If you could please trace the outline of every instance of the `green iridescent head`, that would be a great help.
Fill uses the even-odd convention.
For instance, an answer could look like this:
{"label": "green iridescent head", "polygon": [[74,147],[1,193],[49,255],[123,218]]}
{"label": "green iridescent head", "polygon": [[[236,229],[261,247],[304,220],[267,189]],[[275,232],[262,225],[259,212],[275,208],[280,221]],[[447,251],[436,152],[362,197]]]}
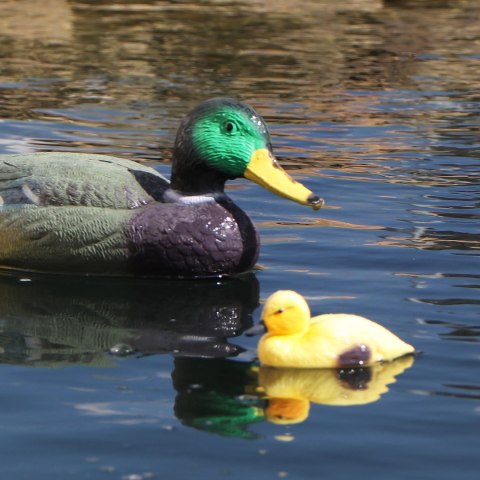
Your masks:
{"label": "green iridescent head", "polygon": [[272,152],[270,136],[263,118],[250,106],[231,98],[215,98],[202,103],[189,113],[180,126],[176,136],[172,167],[172,188],[184,194],[204,194],[223,191],[226,180],[243,176],[282,196],[317,209],[324,203],[318,197],[287,175],[277,162]]}
{"label": "green iridescent head", "polygon": [[221,105],[217,106],[211,110],[207,110],[198,120],[193,127],[192,134],[193,142],[200,156],[206,160],[209,166],[224,173],[233,178],[242,176],[254,151],[260,148],[270,148],[270,136],[262,117],[251,108],[243,103],[223,101]]}

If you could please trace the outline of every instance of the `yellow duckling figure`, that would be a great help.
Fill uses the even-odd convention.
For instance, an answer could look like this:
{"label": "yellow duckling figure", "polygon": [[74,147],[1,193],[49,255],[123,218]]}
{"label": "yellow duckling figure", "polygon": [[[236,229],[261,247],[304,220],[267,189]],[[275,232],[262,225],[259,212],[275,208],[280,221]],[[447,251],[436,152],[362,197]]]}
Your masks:
{"label": "yellow duckling figure", "polygon": [[259,341],[258,352],[260,362],[264,365],[276,367],[305,368],[340,368],[372,365],[378,362],[388,361],[414,352],[414,348],[380,325],[363,317],[349,314],[325,314],[311,318],[310,310],[304,298],[294,291],[277,291],[268,298],[263,309],[262,316],[267,332]]}

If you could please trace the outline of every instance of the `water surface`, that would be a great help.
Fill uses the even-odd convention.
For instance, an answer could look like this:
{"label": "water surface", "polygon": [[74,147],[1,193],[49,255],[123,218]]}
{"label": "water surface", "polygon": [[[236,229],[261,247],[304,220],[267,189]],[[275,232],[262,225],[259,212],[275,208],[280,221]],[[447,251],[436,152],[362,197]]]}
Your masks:
{"label": "water surface", "polygon": [[[476,478],[480,463],[477,452],[480,405],[479,294],[480,80],[480,7],[476,1],[285,1],[272,3],[257,1],[44,1],[0,1],[0,152],[65,151],[112,154],[149,163],[168,175],[174,134],[182,116],[199,101],[217,95],[236,96],[254,105],[269,123],[276,153],[289,172],[327,200],[327,206],[317,213],[291,203],[242,180],[229,183],[229,194],[254,218],[263,242],[257,270],[244,277],[216,282],[184,282],[56,277],[7,273],[0,276],[1,441],[2,475],[20,479],[94,479],[201,478],[343,478],[362,477],[427,479]],[[306,296],[314,312],[353,312],[383,323],[423,353],[411,364],[395,364],[387,368],[299,375],[286,372],[281,379],[255,364],[255,342],[241,333],[258,320],[262,301],[277,288],[293,288]],[[265,395],[281,382],[310,390],[308,417],[290,425],[271,423]]]}

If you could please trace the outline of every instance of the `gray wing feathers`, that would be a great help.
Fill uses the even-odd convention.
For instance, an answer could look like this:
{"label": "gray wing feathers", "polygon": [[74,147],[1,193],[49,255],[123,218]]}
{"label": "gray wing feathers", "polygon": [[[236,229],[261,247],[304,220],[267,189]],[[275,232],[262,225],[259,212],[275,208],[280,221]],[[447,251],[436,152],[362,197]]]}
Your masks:
{"label": "gray wing feathers", "polygon": [[65,153],[35,153],[18,155],[0,155],[0,205],[32,204],[40,206],[57,205],[88,206],[114,209],[137,208],[154,200],[135,179],[132,170],[143,172],[155,178],[161,183],[168,181],[153,169],[132,161],[100,155]]}
{"label": "gray wing feathers", "polygon": [[0,265],[37,270],[61,270],[67,266],[70,271],[107,272],[113,264],[119,270],[125,269],[128,256],[127,241],[125,229],[132,214],[131,210],[122,210],[106,209],[99,217],[97,208],[87,207],[80,209],[73,207],[46,207],[39,209],[32,205],[23,205],[16,208],[0,209]]}

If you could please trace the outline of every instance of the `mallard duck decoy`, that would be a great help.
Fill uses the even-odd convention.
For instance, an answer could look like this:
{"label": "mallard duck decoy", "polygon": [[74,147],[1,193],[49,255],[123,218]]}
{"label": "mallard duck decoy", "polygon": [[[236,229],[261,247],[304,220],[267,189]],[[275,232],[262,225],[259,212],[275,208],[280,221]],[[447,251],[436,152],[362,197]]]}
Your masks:
{"label": "mallard duck decoy", "polygon": [[391,360],[415,352],[413,347],[382,326],[366,318],[349,314],[324,314],[311,318],[310,310],[304,298],[294,291],[280,290],[271,295],[266,301],[262,314],[262,320],[267,330],[260,340],[258,346],[258,354],[261,364],[274,367],[309,368],[341,368],[373,365],[378,362]]}
{"label": "mallard duck decoy", "polygon": [[241,102],[224,97],[204,101],[187,115],[177,131],[173,153],[171,183],[154,169],[135,162],[109,156],[73,153],[38,153],[14,155],[0,155],[0,266],[19,269],[74,273],[123,274],[150,274],[180,277],[206,277],[236,274],[252,268],[258,258],[259,242],[255,227],[247,215],[223,192],[226,180],[243,176],[284,197],[316,209],[323,205],[323,200],[288,175],[279,165],[273,155],[269,132],[263,119],[253,108]]}

